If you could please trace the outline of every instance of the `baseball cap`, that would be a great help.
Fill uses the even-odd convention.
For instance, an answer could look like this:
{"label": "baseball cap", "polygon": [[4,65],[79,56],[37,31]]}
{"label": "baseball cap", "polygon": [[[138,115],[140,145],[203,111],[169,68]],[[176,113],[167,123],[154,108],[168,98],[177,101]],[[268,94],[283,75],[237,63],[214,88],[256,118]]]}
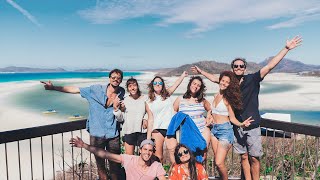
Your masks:
{"label": "baseball cap", "polygon": [[141,149],[144,145],[149,144],[153,146],[154,147],[155,146],[154,142],[150,139],[146,139],[142,141],[140,145],[140,147]]}

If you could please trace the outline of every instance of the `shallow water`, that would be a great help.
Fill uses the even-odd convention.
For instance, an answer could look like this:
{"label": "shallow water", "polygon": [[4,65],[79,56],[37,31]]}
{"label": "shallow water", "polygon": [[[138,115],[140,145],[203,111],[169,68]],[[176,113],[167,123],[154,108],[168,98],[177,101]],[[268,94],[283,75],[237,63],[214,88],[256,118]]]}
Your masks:
{"label": "shallow water", "polygon": [[[88,105],[86,100],[82,98],[79,94],[72,94],[62,93],[54,91],[45,91],[41,85],[26,91],[16,94],[14,98],[10,99],[12,104],[23,108],[36,113],[42,113],[49,109],[54,109],[58,113],[48,114],[48,116],[53,116],[58,117],[63,119],[67,119],[71,116],[77,114],[86,117],[88,116]],[[302,123],[307,124],[316,125],[320,125],[320,111],[303,111],[283,110],[261,109],[261,115],[265,112],[272,113],[282,113],[291,114],[291,118],[292,122]],[[269,94],[281,92],[285,92],[297,89],[299,87],[295,85],[289,84],[284,84],[262,83],[262,86],[260,94]],[[98,77],[91,78],[91,74],[88,78],[88,82],[91,80],[96,80]],[[208,92],[206,97],[212,97],[214,93]],[[146,94],[146,90],[144,88],[142,93]],[[182,93],[176,93],[173,95],[182,95]],[[128,76],[132,76],[132,74],[125,74]],[[62,82],[60,85],[64,85]]]}

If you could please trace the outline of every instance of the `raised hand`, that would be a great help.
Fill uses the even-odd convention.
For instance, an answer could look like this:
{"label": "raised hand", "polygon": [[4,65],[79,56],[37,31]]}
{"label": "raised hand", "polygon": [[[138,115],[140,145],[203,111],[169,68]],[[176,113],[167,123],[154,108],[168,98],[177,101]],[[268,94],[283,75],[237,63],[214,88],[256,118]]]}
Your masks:
{"label": "raised hand", "polygon": [[286,41],[286,48],[289,50],[293,49],[298,46],[302,45],[302,42],[303,40],[301,36],[295,36],[293,39],[289,40]]}
{"label": "raised hand", "polygon": [[197,74],[201,74],[201,70],[202,71],[198,66],[192,66],[191,69],[192,72]]}
{"label": "raised hand", "polygon": [[82,139],[77,136],[76,138],[72,138],[70,139],[69,144],[71,144],[72,148],[73,147],[83,148],[85,144],[82,140]]}
{"label": "raised hand", "polygon": [[189,76],[188,75],[187,71],[183,71],[181,75],[181,76],[185,77]]}
{"label": "raised hand", "polygon": [[250,117],[246,119],[246,120],[242,122],[242,127],[248,127],[252,124],[250,123],[254,121],[252,118],[252,117],[251,115]]}
{"label": "raised hand", "polygon": [[121,102],[119,97],[118,96],[114,96],[116,97],[112,97],[114,98],[113,101],[113,106],[115,110],[118,110],[120,108]]}
{"label": "raised hand", "polygon": [[44,84],[44,88],[47,90],[53,90],[54,88],[53,83],[52,85],[51,81],[46,82],[44,81],[40,81],[40,83]]}

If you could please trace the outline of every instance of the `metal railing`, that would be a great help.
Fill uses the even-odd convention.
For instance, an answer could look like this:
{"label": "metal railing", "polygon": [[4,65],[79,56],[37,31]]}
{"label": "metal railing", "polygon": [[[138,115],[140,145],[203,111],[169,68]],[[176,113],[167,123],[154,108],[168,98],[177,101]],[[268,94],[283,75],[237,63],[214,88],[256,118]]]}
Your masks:
{"label": "metal railing", "polygon": [[[0,132],[0,179],[7,179],[5,180],[17,179],[96,179],[96,168],[93,163],[90,154],[77,148],[73,148],[68,145],[68,140],[72,137],[78,136],[83,137],[86,142],[89,142],[88,133],[84,131],[86,120],[75,121],[31,128]],[[316,179],[320,178],[319,173],[320,172],[318,155],[319,147],[320,127],[309,125],[279,121],[268,119],[263,119],[260,126],[265,128],[262,132],[263,149],[264,153],[260,160],[261,164],[261,178],[266,179]],[[240,157],[233,153],[232,148],[229,152],[226,162],[230,179],[240,179]],[[218,175],[215,169],[213,159],[213,154],[209,152],[207,163],[208,172],[212,180]]]}

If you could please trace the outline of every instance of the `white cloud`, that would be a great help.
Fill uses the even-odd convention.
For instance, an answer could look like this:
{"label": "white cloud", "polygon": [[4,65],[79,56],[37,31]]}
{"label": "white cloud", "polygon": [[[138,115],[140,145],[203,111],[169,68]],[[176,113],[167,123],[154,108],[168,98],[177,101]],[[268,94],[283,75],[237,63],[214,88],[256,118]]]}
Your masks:
{"label": "white cloud", "polygon": [[41,26],[40,22],[39,24],[35,17],[31,15],[28,11],[24,9],[16,3],[14,1],[10,0],[6,0],[8,4],[9,3],[11,5],[20,12],[28,19],[34,24],[38,26],[38,27],[42,27]]}
{"label": "white cloud", "polygon": [[320,2],[316,0],[271,0],[267,1],[245,0],[240,1],[236,0],[227,0],[223,1],[219,0],[102,0],[97,2],[95,7],[80,11],[79,14],[84,18],[93,23],[102,24],[106,24],[121,20],[137,18],[147,16],[153,16],[162,18],[156,25],[167,26],[173,24],[189,23],[194,25],[195,27],[188,32],[189,35],[205,32],[223,25],[227,23],[249,23],[258,21],[274,19],[280,21],[275,24],[272,24],[266,28],[272,29],[292,27],[298,26],[307,21],[315,21],[320,19]]}

